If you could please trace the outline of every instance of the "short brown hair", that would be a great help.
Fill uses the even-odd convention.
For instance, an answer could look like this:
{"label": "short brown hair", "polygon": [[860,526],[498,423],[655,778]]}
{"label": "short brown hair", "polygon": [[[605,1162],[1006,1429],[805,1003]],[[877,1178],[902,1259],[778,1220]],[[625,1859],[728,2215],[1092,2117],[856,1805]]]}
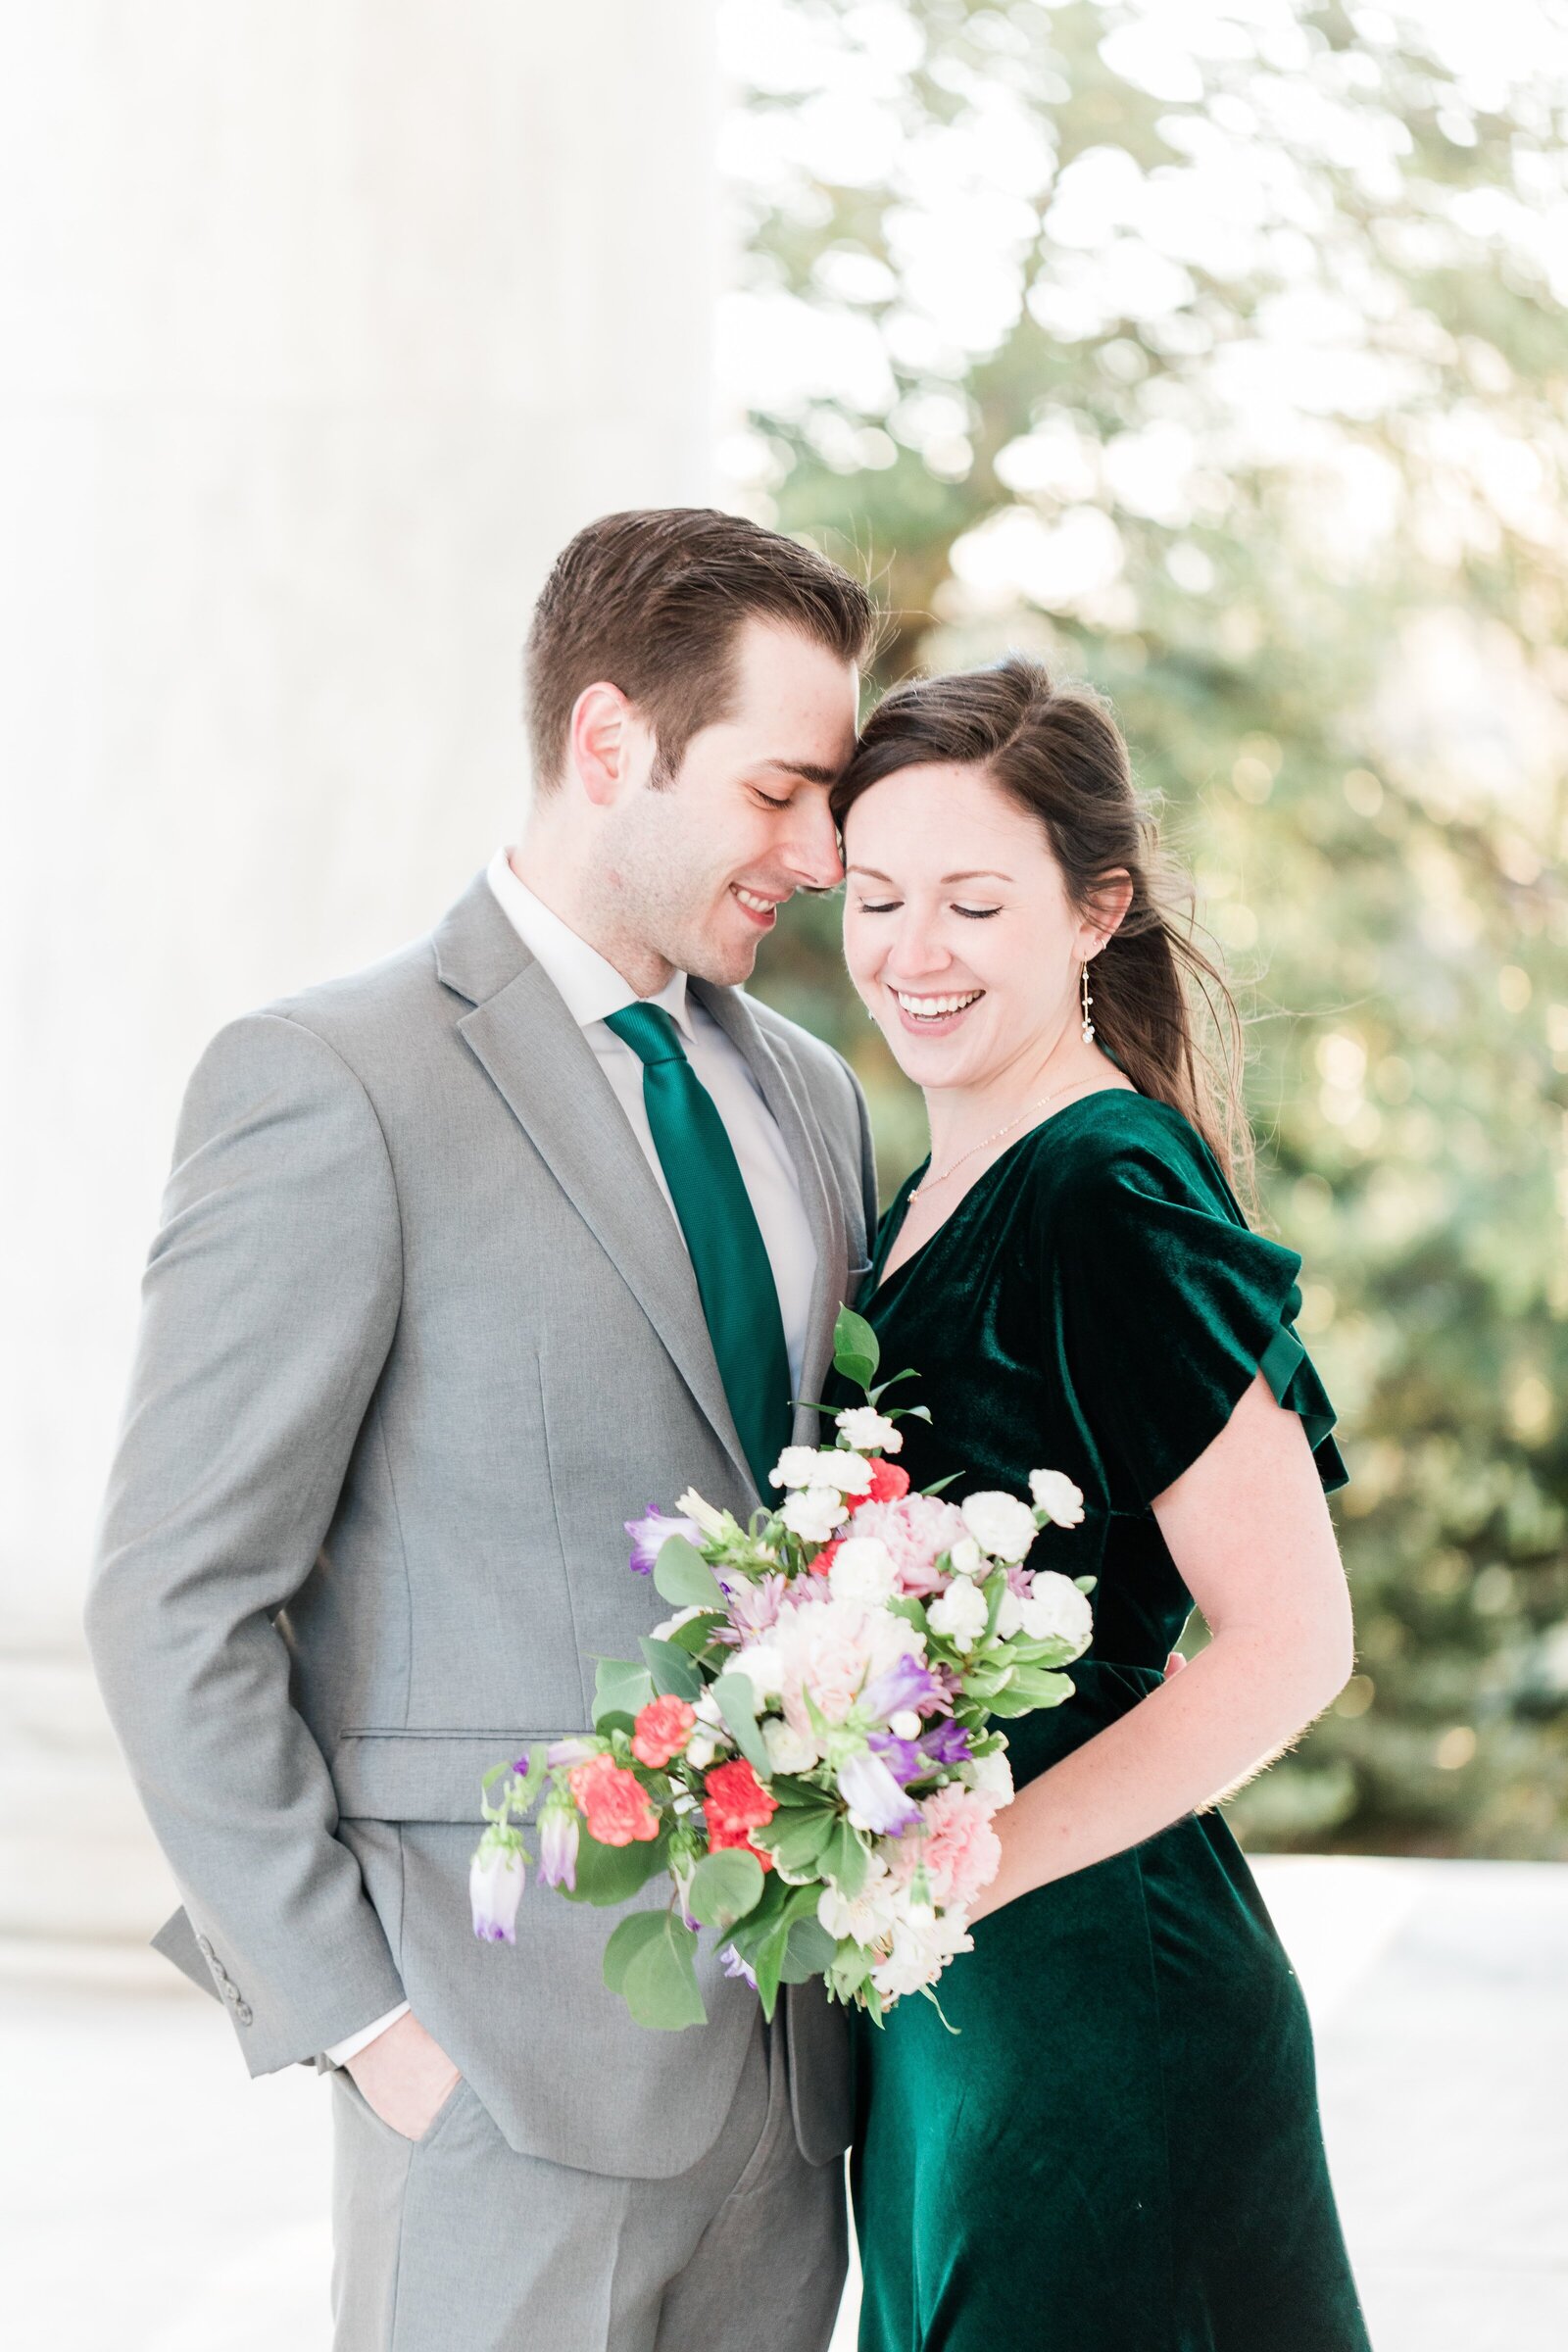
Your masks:
{"label": "short brown hair", "polygon": [[526,714],[536,788],[550,790],[564,768],[570,712],[583,688],[602,678],[615,684],[648,719],[658,742],[655,782],[668,782],[694,733],[732,714],[734,687],[733,643],[740,625],[752,615],[786,623],[848,662],[864,662],[874,645],[876,614],[869,591],[816,551],[738,516],[710,509],[677,508],[621,512],[603,516],[577,533],[558,558],[536,604],[525,649]]}

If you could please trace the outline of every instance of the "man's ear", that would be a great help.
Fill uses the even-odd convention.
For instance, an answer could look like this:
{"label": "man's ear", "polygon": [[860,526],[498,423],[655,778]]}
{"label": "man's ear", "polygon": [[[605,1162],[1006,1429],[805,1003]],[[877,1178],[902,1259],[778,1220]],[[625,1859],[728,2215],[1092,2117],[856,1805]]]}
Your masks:
{"label": "man's ear", "polygon": [[597,681],[581,691],[573,705],[568,727],[568,759],[590,803],[598,807],[610,807],[624,793],[637,753],[638,723],[630,703],[620,689],[608,681]]}

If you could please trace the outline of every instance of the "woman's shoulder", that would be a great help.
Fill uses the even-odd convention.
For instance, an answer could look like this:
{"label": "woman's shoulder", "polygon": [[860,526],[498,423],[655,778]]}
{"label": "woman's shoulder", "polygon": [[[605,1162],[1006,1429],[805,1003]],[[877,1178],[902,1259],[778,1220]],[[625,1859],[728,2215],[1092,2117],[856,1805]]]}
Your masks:
{"label": "woman's shoulder", "polygon": [[1229,1187],[1205,1140],[1175,1107],[1129,1089],[1108,1088],[1079,1099],[1028,1138],[1028,1177],[1041,1208],[1054,1218],[1115,1223],[1120,1206],[1141,1198],[1187,1203],[1233,1220],[1239,1213]]}

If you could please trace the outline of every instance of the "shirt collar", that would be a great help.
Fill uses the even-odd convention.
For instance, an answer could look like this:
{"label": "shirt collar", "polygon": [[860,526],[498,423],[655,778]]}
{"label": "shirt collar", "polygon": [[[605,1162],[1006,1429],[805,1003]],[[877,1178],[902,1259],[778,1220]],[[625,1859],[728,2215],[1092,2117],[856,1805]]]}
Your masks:
{"label": "shirt collar", "polygon": [[507,846],[497,850],[486,872],[489,886],[513,927],[551,981],[579,1026],[584,1028],[639,1002],[648,1002],[668,1011],[688,1038],[693,1034],[686,974],[677,970],[662,990],[648,1000],[640,999],[623,975],[516,877]]}

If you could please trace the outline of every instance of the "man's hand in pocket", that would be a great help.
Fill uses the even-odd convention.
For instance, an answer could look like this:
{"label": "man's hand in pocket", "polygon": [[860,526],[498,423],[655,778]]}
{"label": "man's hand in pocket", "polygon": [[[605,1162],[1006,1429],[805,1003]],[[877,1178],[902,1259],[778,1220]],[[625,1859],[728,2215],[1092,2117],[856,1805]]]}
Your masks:
{"label": "man's hand in pocket", "polygon": [[410,2011],[348,2061],[347,2070],[373,2112],[393,2130],[412,2141],[421,2138],[459,2080],[459,2070]]}

